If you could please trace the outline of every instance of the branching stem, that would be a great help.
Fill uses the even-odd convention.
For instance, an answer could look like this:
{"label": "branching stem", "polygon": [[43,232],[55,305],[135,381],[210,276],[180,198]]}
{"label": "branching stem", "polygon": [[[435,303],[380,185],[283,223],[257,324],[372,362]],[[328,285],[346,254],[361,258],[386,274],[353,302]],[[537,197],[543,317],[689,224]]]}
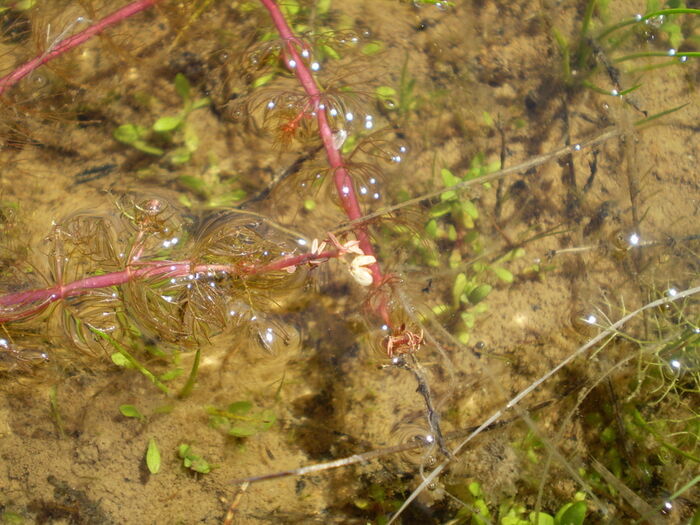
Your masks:
{"label": "branching stem", "polygon": [[[19,292],[0,296],[0,323],[15,321],[33,316],[58,300],[84,295],[92,290],[122,285],[132,281],[155,278],[177,278],[192,275],[224,274],[243,277],[284,270],[293,272],[296,266],[316,261],[322,261],[339,256],[338,251],[333,250],[315,254],[311,253],[283,257],[259,267],[221,264],[198,264],[191,261],[170,261],[142,262],[126,266],[124,270],[80,279],[67,284],[59,283],[50,287]],[[24,305],[35,305],[27,309],[20,309]]]}
{"label": "branching stem", "polygon": [[19,67],[11,73],[0,79],[0,95],[27,75],[42,65],[83,43],[108,28],[140,12],[153,6],[159,0],[137,0],[120,9],[91,25],[86,29],[60,41],[47,51]]}
{"label": "branching stem", "polygon": [[[285,45],[284,50],[285,65],[294,74],[309,97],[317,119],[319,132],[326,154],[328,163],[332,170],[334,184],[344,210],[350,221],[360,220],[362,213],[357,195],[355,191],[352,179],[346,168],[341,152],[333,143],[333,133],[328,119],[326,106],[322,103],[322,92],[297,47],[300,42],[293,32],[274,0],[260,0],[269,13],[276,28]],[[375,256],[375,252],[365,226],[361,225],[353,229],[363,251],[367,255]],[[372,273],[374,287],[379,285],[384,281],[378,262],[368,266]]]}

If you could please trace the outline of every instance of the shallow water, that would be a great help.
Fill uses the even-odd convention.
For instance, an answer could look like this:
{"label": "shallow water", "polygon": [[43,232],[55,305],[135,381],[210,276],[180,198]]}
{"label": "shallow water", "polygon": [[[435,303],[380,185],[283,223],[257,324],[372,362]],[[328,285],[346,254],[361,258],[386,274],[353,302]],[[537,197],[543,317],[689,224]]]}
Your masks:
{"label": "shallow water", "polygon": [[[237,499],[238,486],[231,482],[437,436],[415,378],[423,377],[444,436],[479,425],[605,327],[652,300],[698,286],[698,59],[644,58],[616,63],[627,54],[670,49],[671,28],[657,20],[635,26],[623,41],[598,41],[567,82],[561,42],[575,53],[586,7],[582,2],[459,2],[447,9],[384,0],[287,6],[295,31],[312,30],[321,84],[342,103],[334,131],[347,130],[346,160],[354,162],[364,214],[443,188],[447,169],[460,178],[506,168],[613,129],[614,136],[596,145],[460,193],[458,208],[440,207],[441,197],[410,205],[371,223],[380,264],[393,278],[389,298],[398,319],[426,340],[407,367],[392,366],[382,346],[388,333],[370,307],[378,299],[352,279],[346,263],[334,261],[266,281],[230,284],[224,276],[177,277],[167,286],[160,277],[62,301],[26,321],[4,323],[0,382],[0,506],[6,521],[50,523],[222,523],[232,503],[233,523],[383,523],[443,456],[437,447],[420,447],[347,467],[254,483]],[[0,177],[2,290],[7,294],[120,270],[139,245],[149,263],[197,259],[212,264],[235,249],[271,242],[255,259],[275,250],[300,252],[346,222],[330,184],[317,182],[328,170],[309,118],[287,146],[282,128],[295,117],[296,81],[279,70],[269,18],[254,2],[227,3],[164,4],[131,18],[27,77],[4,95]],[[496,523],[510,510],[525,518],[536,509],[552,514],[583,492],[591,521],[686,520],[697,510],[697,487],[669,498],[693,477],[699,445],[697,440],[698,314],[695,294],[684,301],[646,311],[547,380],[500,419],[510,422],[481,432],[404,514],[403,523],[464,523],[483,499]],[[7,72],[59,40],[116,9],[112,3],[66,3],[5,12],[0,67]],[[619,2],[594,14],[591,35],[645,10],[639,2]],[[145,372],[113,363],[116,347],[87,326],[111,333],[146,370],[159,378],[160,390]],[[681,53],[698,45],[698,16],[680,19]],[[186,443],[213,468],[205,474],[187,467],[177,452]],[[128,123],[145,127],[140,144],[116,141],[115,129]],[[174,132],[147,131],[160,117],[187,115]],[[151,474],[144,459],[151,438],[161,451],[160,470]],[[199,349],[201,360],[192,395],[180,396]],[[188,103],[172,81],[178,72],[190,79]],[[639,88],[621,98],[581,85],[583,79],[605,91]],[[681,105],[680,109],[637,128],[633,123]],[[144,418],[126,417],[119,408],[132,404]],[[359,153],[348,153],[361,137],[372,138]],[[670,60],[672,67],[642,71],[643,67]],[[147,224],[144,242],[136,245],[138,226]],[[154,198],[167,206],[153,216]],[[485,496],[475,496],[472,482],[480,483]],[[653,517],[665,501],[667,517]],[[199,109],[187,105],[208,96]],[[225,286],[221,296],[206,291]]]}

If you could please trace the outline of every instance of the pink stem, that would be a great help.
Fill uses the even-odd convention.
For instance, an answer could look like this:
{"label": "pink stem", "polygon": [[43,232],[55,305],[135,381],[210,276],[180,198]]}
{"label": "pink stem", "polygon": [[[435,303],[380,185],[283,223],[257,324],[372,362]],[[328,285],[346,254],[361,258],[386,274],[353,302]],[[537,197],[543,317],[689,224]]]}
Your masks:
{"label": "pink stem", "polygon": [[[165,261],[141,264],[137,267],[128,267],[121,271],[84,278],[67,284],[57,284],[51,287],[20,292],[0,296],[0,323],[19,320],[32,316],[56,301],[86,294],[91,290],[121,285],[134,280],[158,277],[176,278],[194,274],[223,273],[241,276],[261,274],[288,269],[314,261],[322,261],[340,256],[338,251],[328,251],[317,254],[307,253],[281,258],[258,268],[220,264],[193,264],[188,261],[171,262]],[[10,307],[3,313],[3,307],[32,304],[37,303],[32,309],[14,311]]]}
{"label": "pink stem", "polygon": [[[328,163],[333,170],[335,187],[346,215],[351,221],[359,219],[363,216],[351,177],[344,165],[344,161],[340,152],[333,143],[333,132],[329,123],[325,106],[322,103],[322,94],[312,74],[294,45],[298,40],[274,0],[260,0],[269,13],[282,39],[285,43],[286,55],[286,66],[297,78],[310,99],[317,116],[319,131],[327,157]],[[367,255],[376,255],[366,228],[360,226],[354,230],[361,249]],[[369,266],[372,273],[374,286],[379,286],[383,280],[379,264],[375,263]]]}
{"label": "pink stem", "polygon": [[81,44],[110,26],[116,24],[129,17],[154,5],[159,0],[137,0],[100,20],[83,31],[62,40],[46,52],[24,64],[8,75],[0,79],[0,95],[24,77],[42,65]]}

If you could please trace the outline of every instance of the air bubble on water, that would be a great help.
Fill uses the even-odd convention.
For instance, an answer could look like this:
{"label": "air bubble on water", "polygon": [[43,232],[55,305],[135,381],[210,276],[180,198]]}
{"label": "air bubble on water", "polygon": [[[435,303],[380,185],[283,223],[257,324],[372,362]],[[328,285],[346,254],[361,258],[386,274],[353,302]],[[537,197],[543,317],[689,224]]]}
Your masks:
{"label": "air bubble on water", "polygon": [[575,144],[573,147],[574,150],[577,151],[581,151],[582,148],[580,144]]}
{"label": "air bubble on water", "polygon": [[351,121],[355,118],[354,117],[353,113],[349,112],[348,111],[345,115],[345,118],[347,121]]}
{"label": "air bubble on water", "polygon": [[688,56],[684,56],[686,55],[679,57],[679,62],[683,63],[687,62],[688,58]]}
{"label": "air bubble on water", "polygon": [[634,17],[635,21],[639,22],[640,21],[642,20],[643,16],[640,14],[636,14]]}
{"label": "air bubble on water", "polygon": [[378,193],[374,193],[373,196],[373,198],[377,200],[380,199],[380,194]]}
{"label": "air bubble on water", "polygon": [[307,246],[308,243],[306,239],[301,238],[297,240],[297,243],[301,246]]}
{"label": "air bubble on water", "polygon": [[310,56],[308,49],[303,49],[301,53],[302,57],[307,58]]}
{"label": "air bubble on water", "polygon": [[343,195],[348,195],[350,192],[350,188],[347,186],[343,186],[341,189]]}
{"label": "air bubble on water", "polygon": [[406,153],[408,150],[407,146],[403,145],[402,144],[399,148],[399,152],[402,153]]}
{"label": "air bubble on water", "polygon": [[424,437],[424,441],[427,443],[431,444],[435,442],[435,439],[433,435],[431,434],[429,434]]}
{"label": "air bubble on water", "polygon": [[274,100],[270,100],[267,105],[268,110],[269,109],[273,109],[274,108],[276,104]]}
{"label": "air bubble on water", "polygon": [[331,108],[329,112],[330,115],[334,117],[338,115],[338,113],[337,109],[333,108]]}
{"label": "air bubble on water", "polygon": [[0,338],[0,347],[2,347],[8,349],[9,349],[9,344],[7,340],[3,338]]}
{"label": "air bubble on water", "polygon": [[373,128],[373,121],[370,119],[369,119],[365,121],[365,128],[368,129],[368,130]]}
{"label": "air bubble on water", "polygon": [[377,182],[376,178],[372,177],[371,177],[368,182],[371,184],[376,184]]}
{"label": "air bubble on water", "polygon": [[666,294],[670,297],[674,297],[678,295],[678,290],[672,287],[666,291]]}
{"label": "air bubble on water", "polygon": [[592,314],[591,314],[584,319],[584,320],[587,324],[594,325],[596,324],[597,320],[596,316]]}
{"label": "air bubble on water", "polygon": [[272,328],[267,327],[269,328],[266,328],[264,338],[266,342],[271,344],[274,340],[274,333],[272,329]]}
{"label": "air bubble on water", "polygon": [[677,52],[677,50],[673,48],[670,48],[668,51],[668,56],[675,56]]}
{"label": "air bubble on water", "polygon": [[634,233],[632,233],[629,238],[628,241],[631,246],[638,246],[640,242],[640,238],[638,234]]}
{"label": "air bubble on water", "polygon": [[320,64],[317,62],[312,62],[310,66],[312,71],[316,71],[320,70]]}
{"label": "air bubble on water", "polygon": [[386,324],[385,324],[381,326],[381,330],[384,331],[388,331],[389,329],[388,325]]}
{"label": "air bubble on water", "polygon": [[618,96],[619,95],[619,91],[617,89],[613,89],[610,91],[610,95],[614,96]]}
{"label": "air bubble on water", "polygon": [[367,188],[363,186],[364,187],[360,187],[359,190],[362,195],[366,195],[368,193],[368,189]]}
{"label": "air bubble on water", "polygon": [[674,359],[670,361],[671,368],[672,367],[678,370],[681,368],[681,363],[679,360],[675,359]]}
{"label": "air bubble on water", "polygon": [[402,161],[402,157],[399,155],[394,155],[391,157],[391,161],[395,163],[399,163]]}
{"label": "air bubble on water", "polygon": [[288,66],[291,70],[292,69],[296,68],[297,63],[295,62],[297,61],[293,60],[294,59],[288,61]]}

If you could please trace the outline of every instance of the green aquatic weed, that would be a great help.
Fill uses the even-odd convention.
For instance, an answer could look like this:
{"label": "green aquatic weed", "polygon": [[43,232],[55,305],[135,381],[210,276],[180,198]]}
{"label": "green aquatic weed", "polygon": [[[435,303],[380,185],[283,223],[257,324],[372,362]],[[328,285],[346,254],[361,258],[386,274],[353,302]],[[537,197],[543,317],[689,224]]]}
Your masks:
{"label": "green aquatic weed", "polygon": [[178,447],[178,455],[183,461],[183,466],[191,471],[202,474],[208,474],[216,466],[209,463],[200,456],[195,454],[189,444],[180,444]]}
{"label": "green aquatic weed", "polygon": [[246,438],[267,430],[275,423],[276,419],[275,413],[268,409],[258,410],[253,410],[253,404],[249,401],[240,401],[229,404],[225,409],[220,409],[212,406],[206,407],[206,411],[210,418],[210,425],[216,428],[223,429],[229,435],[240,438]]}
{"label": "green aquatic weed", "polygon": [[[199,145],[199,138],[193,128],[187,125],[187,119],[192,112],[210,105],[210,99],[206,97],[194,100],[191,95],[191,87],[187,78],[179,72],[174,79],[174,86],[175,90],[182,100],[182,109],[175,115],[164,116],[157,119],[150,128],[135,124],[127,123],[116,128],[113,135],[116,140],[129,145],[142,152],[156,156],[165,156],[172,164],[183,164],[189,161]],[[167,154],[161,145],[169,147]]]}

